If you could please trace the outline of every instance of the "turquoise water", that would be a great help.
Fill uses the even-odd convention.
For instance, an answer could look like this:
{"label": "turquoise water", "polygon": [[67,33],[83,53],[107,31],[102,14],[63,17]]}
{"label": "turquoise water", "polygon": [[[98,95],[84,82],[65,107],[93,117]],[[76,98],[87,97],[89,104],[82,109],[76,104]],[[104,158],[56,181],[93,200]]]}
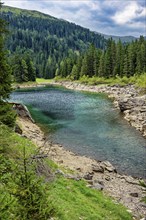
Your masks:
{"label": "turquoise water", "polygon": [[25,91],[21,91],[12,93],[11,98],[13,101],[17,101],[26,104],[29,108],[36,122],[44,125],[51,140],[55,143],[61,144],[70,150],[81,155],[85,155],[98,160],[108,160],[114,165],[115,165],[118,171],[125,174],[129,174],[134,176],[146,178],[146,140],[142,137],[140,133],[130,126],[127,121],[123,119],[123,117],[119,111],[115,109],[111,101],[103,94],[93,94],[67,90],[62,88],[49,87],[44,89],[38,89]]}

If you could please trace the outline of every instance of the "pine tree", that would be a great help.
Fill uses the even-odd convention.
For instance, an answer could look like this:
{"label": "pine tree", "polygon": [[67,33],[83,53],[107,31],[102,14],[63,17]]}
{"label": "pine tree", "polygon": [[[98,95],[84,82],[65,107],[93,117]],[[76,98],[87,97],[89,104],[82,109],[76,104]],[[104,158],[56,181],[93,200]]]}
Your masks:
{"label": "pine tree", "polygon": [[112,64],[111,65],[112,67],[111,72],[111,76],[115,77],[113,76],[116,76],[114,74],[114,70],[116,63],[116,55],[117,57],[116,50],[116,46],[115,41],[112,40],[111,47],[111,57],[112,55],[111,60]]}
{"label": "pine tree", "polygon": [[75,64],[72,69],[71,76],[72,79],[77,80],[78,78],[78,72],[77,65]]}
{"label": "pine tree", "polygon": [[146,70],[146,43],[143,42],[140,47],[140,59],[141,57],[140,61],[140,65],[141,65],[140,69],[140,73],[145,72]]}
{"label": "pine tree", "polygon": [[55,77],[59,76],[59,68],[57,68],[55,72]]}
{"label": "pine tree", "polygon": [[[6,22],[0,18],[0,101],[9,97],[10,92],[12,91],[11,84],[11,79],[12,81],[10,67],[8,66],[6,58],[6,51],[4,49],[4,39],[6,32],[7,34],[6,26]],[[2,5],[0,2],[0,7],[1,9]]]}
{"label": "pine tree", "polygon": [[77,59],[77,81],[79,79],[81,72],[82,64],[82,60],[83,58],[80,54]]}
{"label": "pine tree", "polygon": [[98,76],[99,65],[100,63],[100,58],[102,53],[101,50],[97,49],[99,50],[96,49],[94,53],[94,62],[93,66],[94,64],[93,69],[95,77],[96,76]]}
{"label": "pine tree", "polygon": [[128,52],[127,50],[128,56],[128,75],[126,76],[133,76],[135,72],[135,63],[136,59],[135,48],[133,43],[131,43],[128,47]]}
{"label": "pine tree", "polygon": [[20,83],[29,81],[28,80],[28,70],[27,65],[24,59],[20,57],[19,57],[18,53],[15,57],[14,62],[13,60],[14,64],[12,70],[13,68],[13,74],[16,81],[16,82]]}
{"label": "pine tree", "polygon": [[123,75],[128,76],[129,74],[128,61],[128,55],[127,50],[124,56],[124,60],[123,71]]}
{"label": "pine tree", "polygon": [[[0,122],[1,122],[10,126],[13,127],[15,122],[15,115],[11,108],[11,106],[5,101],[9,96],[10,92],[12,91],[11,82],[11,73],[10,68],[7,63],[6,55],[6,51],[4,49],[4,38],[7,31],[6,29],[6,25],[5,21],[0,18],[0,107]],[[2,5],[0,2],[0,7],[1,9]]]}
{"label": "pine tree", "polygon": [[95,50],[96,50],[94,45],[92,44],[91,44],[87,52],[87,70],[89,77],[92,77],[94,74],[94,64],[95,54]]}
{"label": "pine tree", "polygon": [[86,75],[87,77],[88,73],[88,68],[87,55],[85,54],[84,58],[83,58],[81,70],[80,76]]}
{"label": "pine tree", "polygon": [[28,81],[36,81],[36,72],[33,62],[27,54],[27,58],[26,56],[25,61],[27,66],[28,76],[27,75]]}
{"label": "pine tree", "polygon": [[115,57],[116,57],[115,52],[115,44],[113,40],[111,39],[109,39],[107,43],[107,47],[105,55],[105,71],[106,77],[110,77],[113,76],[114,69]]}
{"label": "pine tree", "polygon": [[99,63],[98,76],[101,77],[105,77],[105,55],[103,51],[102,54],[100,58]]}
{"label": "pine tree", "polygon": [[20,72],[22,80],[22,82],[28,82],[28,70],[26,62],[23,58],[20,62]]}
{"label": "pine tree", "polygon": [[66,77],[67,75],[67,63],[65,58],[62,62],[61,60],[60,69],[60,73],[61,77]]}
{"label": "pine tree", "polygon": [[67,58],[66,62],[67,68],[67,75],[70,75],[73,67],[73,62],[71,58]]}
{"label": "pine tree", "polygon": [[123,62],[124,58],[123,47],[121,40],[119,40],[116,46],[116,55],[115,59],[114,72],[114,76],[115,76],[117,75],[122,77],[123,75]]}

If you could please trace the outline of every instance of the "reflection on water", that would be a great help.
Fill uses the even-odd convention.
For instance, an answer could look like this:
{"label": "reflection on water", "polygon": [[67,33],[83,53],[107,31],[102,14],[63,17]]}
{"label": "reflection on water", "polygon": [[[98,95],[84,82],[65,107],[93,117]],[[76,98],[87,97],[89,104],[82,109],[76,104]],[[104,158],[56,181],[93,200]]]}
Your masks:
{"label": "reflection on water", "polygon": [[25,104],[29,107],[34,118],[37,122],[45,125],[49,131],[52,130],[50,137],[54,143],[59,143],[65,146],[66,148],[82,155],[86,155],[94,158],[98,160],[107,160],[113,163],[120,172],[146,178],[146,143],[144,138],[134,128],[130,127],[117,110],[115,110],[110,100],[105,95],[97,94],[84,93],[66,90],[67,89],[51,88],[34,90],[31,91],[15,92],[11,95],[11,99]]}

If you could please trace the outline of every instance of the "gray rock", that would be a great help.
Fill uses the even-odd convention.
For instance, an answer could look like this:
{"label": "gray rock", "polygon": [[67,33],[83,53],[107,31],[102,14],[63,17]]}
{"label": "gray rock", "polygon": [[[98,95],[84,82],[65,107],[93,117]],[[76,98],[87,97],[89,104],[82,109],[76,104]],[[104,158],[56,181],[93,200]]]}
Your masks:
{"label": "gray rock", "polygon": [[130,193],[130,196],[134,197],[138,197],[138,193],[134,192],[135,193]]}
{"label": "gray rock", "polygon": [[125,110],[129,110],[133,107],[128,103],[128,100],[126,99],[122,99],[124,100],[119,100],[118,104],[121,111],[122,112],[127,111]]}
{"label": "gray rock", "polygon": [[82,177],[78,176],[68,175],[70,174],[65,174],[64,177],[70,179],[74,179],[72,180],[78,181],[82,179]]}
{"label": "gray rock", "polygon": [[91,188],[99,190],[103,190],[104,189],[104,185],[97,183],[92,186],[91,187]]}
{"label": "gray rock", "polygon": [[110,181],[111,180],[110,176],[106,176],[105,179],[106,181]]}
{"label": "gray rock", "polygon": [[102,166],[98,165],[93,165],[92,168],[93,171],[96,172],[104,173],[104,168]]}
{"label": "gray rock", "polygon": [[100,163],[100,166],[104,169],[110,172],[117,172],[115,167],[108,161],[104,161]]}
{"label": "gray rock", "polygon": [[92,180],[93,176],[93,174],[88,173],[86,174],[85,174],[83,178],[87,180]]}

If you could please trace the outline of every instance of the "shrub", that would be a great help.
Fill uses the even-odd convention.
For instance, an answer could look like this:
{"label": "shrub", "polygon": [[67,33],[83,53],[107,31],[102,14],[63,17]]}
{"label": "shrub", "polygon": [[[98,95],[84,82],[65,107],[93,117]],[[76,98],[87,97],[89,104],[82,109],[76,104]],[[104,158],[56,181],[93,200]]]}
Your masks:
{"label": "shrub", "polygon": [[11,104],[1,101],[0,102],[0,107],[1,105],[0,110],[0,122],[10,127],[14,127],[16,118],[16,114],[14,110],[12,108]]}

